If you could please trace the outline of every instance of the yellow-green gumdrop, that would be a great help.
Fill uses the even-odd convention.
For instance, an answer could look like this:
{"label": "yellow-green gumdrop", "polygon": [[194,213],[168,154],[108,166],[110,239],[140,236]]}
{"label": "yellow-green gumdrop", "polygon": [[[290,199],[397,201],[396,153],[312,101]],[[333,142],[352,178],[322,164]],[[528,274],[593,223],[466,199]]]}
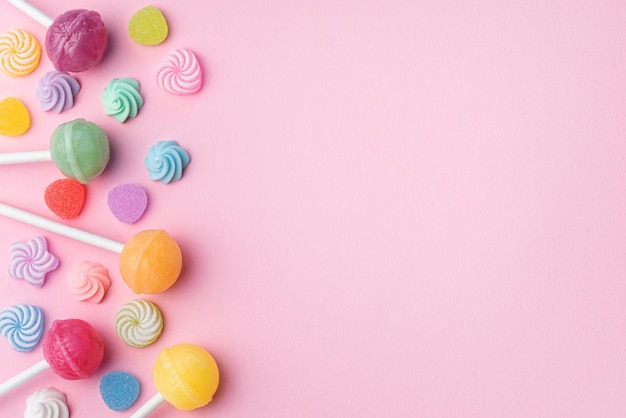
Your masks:
{"label": "yellow-green gumdrop", "polygon": [[18,136],[23,134],[31,127],[31,121],[29,113],[23,102],[16,98],[8,97],[0,101],[0,135],[9,136]]}
{"label": "yellow-green gumdrop", "polygon": [[211,402],[219,384],[219,369],[213,357],[205,350],[194,344],[183,343],[162,350],[159,354],[153,368],[153,379],[158,391],[171,405],[180,410],[187,411],[202,407]]}
{"label": "yellow-green gumdrop", "polygon": [[128,32],[131,38],[139,44],[148,46],[160,44],[166,40],[168,36],[168,25],[164,16],[160,10],[153,6],[146,6],[135,13],[131,18],[128,25]]}

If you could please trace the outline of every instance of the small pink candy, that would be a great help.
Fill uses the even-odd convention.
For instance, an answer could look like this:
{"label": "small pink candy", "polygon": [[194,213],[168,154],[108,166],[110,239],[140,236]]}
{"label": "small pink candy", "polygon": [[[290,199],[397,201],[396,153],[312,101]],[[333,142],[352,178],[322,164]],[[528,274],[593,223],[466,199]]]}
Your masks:
{"label": "small pink candy", "polygon": [[45,40],[46,51],[54,66],[58,71],[79,72],[88,70],[96,66],[103,58],[107,44],[107,31],[98,12],[79,9],[67,11],[56,18],[48,29]]}

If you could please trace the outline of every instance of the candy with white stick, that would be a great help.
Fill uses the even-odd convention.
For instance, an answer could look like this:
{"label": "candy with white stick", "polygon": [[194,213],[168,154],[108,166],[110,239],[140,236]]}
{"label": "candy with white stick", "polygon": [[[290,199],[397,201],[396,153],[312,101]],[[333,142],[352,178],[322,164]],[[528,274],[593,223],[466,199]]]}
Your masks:
{"label": "candy with white stick", "polygon": [[0,384],[0,397],[42,373],[50,369],[59,376],[68,380],[73,380],[90,378],[100,366],[104,353],[104,346],[101,336],[92,325],[80,319],[55,320],[43,338],[43,349],[44,359]]}
{"label": "candy with white stick", "polygon": [[150,294],[159,293],[166,290],[174,284],[179,277],[182,267],[182,254],[180,248],[174,239],[165,230],[147,230],[139,232],[128,240],[126,244],[57,222],[11,206],[0,202],[0,215],[10,218],[89,244],[120,254],[119,266],[122,277],[134,293],[140,294],[145,293]]}
{"label": "candy with white stick", "polygon": [[58,71],[79,72],[88,70],[96,66],[103,58],[108,40],[107,31],[100,15],[94,11],[79,9],[66,11],[53,20],[28,2],[24,0],[5,0],[48,29],[46,35],[45,42],[46,52]]}
{"label": "candy with white stick", "polygon": [[196,345],[186,343],[173,346],[162,350],[159,354],[153,368],[153,380],[158,392],[132,415],[131,418],[145,418],[159,406],[166,401],[179,410],[188,411],[202,407],[211,402],[219,384],[219,370],[216,362],[209,352]]}
{"label": "candy with white stick", "polygon": [[77,119],[59,125],[52,134],[50,141],[50,150],[4,153],[0,154],[0,165],[32,162],[53,161],[59,170],[66,176],[85,184],[90,182],[104,171],[109,162],[110,154],[109,140],[104,131],[97,124],[81,119]]}

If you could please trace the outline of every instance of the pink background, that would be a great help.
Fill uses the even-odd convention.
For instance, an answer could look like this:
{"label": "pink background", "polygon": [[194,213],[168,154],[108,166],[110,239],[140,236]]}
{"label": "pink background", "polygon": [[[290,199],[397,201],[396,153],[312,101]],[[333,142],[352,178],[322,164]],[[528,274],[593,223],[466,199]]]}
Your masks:
{"label": "pink background", "polygon": [[[41,386],[54,386],[67,394],[74,418],[130,416],[106,409],[97,390],[101,375],[117,369],[139,375],[145,402],[154,392],[149,372],[159,350],[179,342],[195,342],[213,353],[221,368],[222,382],[213,404],[186,414],[164,404],[153,417],[623,417],[626,413],[626,140],[626,2],[614,0],[543,1],[340,0],[296,1],[155,1],[170,22],[170,38],[158,47],[134,45],[125,31],[129,18],[145,1],[32,1],[52,17],[68,8],[91,8],[100,11],[111,35],[109,52],[98,69],[77,75],[82,85],[75,108],[60,115],[41,112],[33,93],[37,79],[53,67],[46,57],[36,72],[20,80],[0,75],[0,96],[20,97],[29,107],[34,125],[22,138],[0,138],[0,151],[45,149],[52,130],[60,123],[82,116],[101,125],[110,136],[113,158],[105,174],[89,185],[87,203],[80,217],[67,223],[123,241],[142,229],[166,228],[180,244],[185,260],[183,276],[171,290],[148,298],[161,306],[167,323],[162,339],[147,349],[133,349],[122,344],[114,333],[113,317],[121,304],[135,297],[118,276],[117,255],[45,233],[61,264],[40,290],[8,277],[10,243],[42,234],[37,229],[0,218],[0,308],[21,302],[40,305],[48,319],[76,317],[89,319],[105,338],[106,358],[96,377],[88,381],[64,381],[49,372],[0,400],[2,416],[22,416],[27,395]],[[54,218],[43,202],[44,187],[61,176],[51,163],[0,167],[0,200]],[[199,95],[174,97],[157,88],[154,72],[163,58],[178,46],[196,51],[209,79]],[[65,273],[83,258],[107,265],[115,281],[101,305],[75,302],[65,289]],[[176,139],[193,158],[181,181],[167,186],[149,181],[142,162],[150,144],[165,139]],[[112,77],[138,78],[146,103],[137,118],[122,125],[104,114],[98,99],[103,88]],[[121,183],[139,183],[148,190],[151,205],[143,219],[131,227],[115,220],[106,207],[106,192]],[[41,346],[27,354],[15,352],[0,338],[0,378],[5,378],[41,358]],[[44,29],[6,4],[0,4],[0,31],[24,27],[43,41]]]}

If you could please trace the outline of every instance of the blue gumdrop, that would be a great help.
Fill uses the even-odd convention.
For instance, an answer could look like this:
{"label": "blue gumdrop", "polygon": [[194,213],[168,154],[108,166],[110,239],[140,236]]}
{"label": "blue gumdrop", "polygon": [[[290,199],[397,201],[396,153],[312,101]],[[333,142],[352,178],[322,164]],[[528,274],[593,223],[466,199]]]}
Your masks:
{"label": "blue gumdrop", "polygon": [[125,372],[110,372],[102,377],[99,387],[102,398],[107,407],[115,411],[123,411],[129,408],[135,403],[139,396],[140,390],[139,380],[133,375]]}

